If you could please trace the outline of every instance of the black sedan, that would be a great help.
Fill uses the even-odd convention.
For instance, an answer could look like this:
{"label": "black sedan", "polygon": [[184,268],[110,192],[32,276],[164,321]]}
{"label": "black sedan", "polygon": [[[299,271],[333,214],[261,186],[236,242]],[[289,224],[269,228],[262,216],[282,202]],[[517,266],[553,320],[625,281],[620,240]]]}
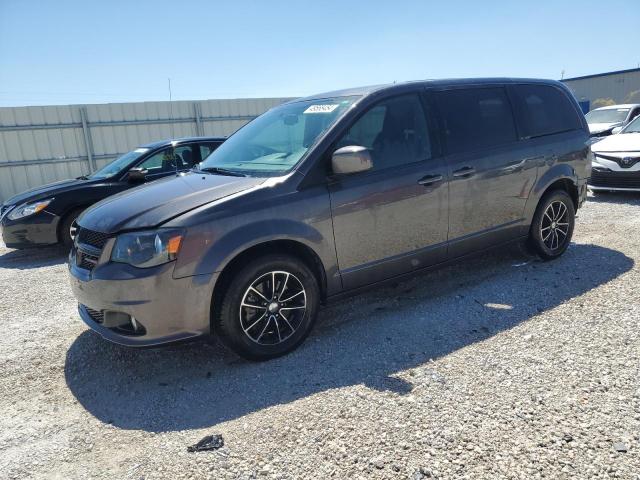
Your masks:
{"label": "black sedan", "polygon": [[189,170],[203,160],[226,139],[218,137],[195,137],[172,140],[167,140],[144,145],[119,157],[91,175],[45,185],[22,193],[10,198],[0,206],[0,222],[3,240],[8,248],[22,248],[60,244],[70,246],[73,241],[73,230],[75,220],[84,209],[109,196],[141,184]]}

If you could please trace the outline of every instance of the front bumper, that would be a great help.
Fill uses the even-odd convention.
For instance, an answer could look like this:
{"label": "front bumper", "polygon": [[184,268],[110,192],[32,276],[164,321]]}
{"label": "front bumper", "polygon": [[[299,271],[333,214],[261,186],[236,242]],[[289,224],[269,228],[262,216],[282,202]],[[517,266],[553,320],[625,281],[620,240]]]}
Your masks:
{"label": "front bumper", "polygon": [[622,171],[600,170],[593,169],[591,177],[589,180],[589,189],[596,190],[640,191],[640,171]]}
{"label": "front bumper", "polygon": [[58,238],[57,233],[60,217],[44,210],[33,215],[18,220],[12,221],[5,215],[0,222],[3,241],[8,248],[25,248],[47,246],[53,245],[58,243]]}
{"label": "front bumper", "polygon": [[[174,267],[173,262],[156,267],[143,269],[124,264],[110,262],[99,264],[91,271],[78,267],[75,263],[73,250],[69,264],[70,281],[73,292],[79,303],[79,314],[87,325],[106,339],[119,344],[129,346],[152,346],[176,342],[208,334],[210,330],[210,310],[213,287],[217,274],[200,275],[175,279],[172,275]],[[123,314],[134,318],[142,333],[127,332],[120,328],[107,327],[96,320],[95,311],[104,314]]]}

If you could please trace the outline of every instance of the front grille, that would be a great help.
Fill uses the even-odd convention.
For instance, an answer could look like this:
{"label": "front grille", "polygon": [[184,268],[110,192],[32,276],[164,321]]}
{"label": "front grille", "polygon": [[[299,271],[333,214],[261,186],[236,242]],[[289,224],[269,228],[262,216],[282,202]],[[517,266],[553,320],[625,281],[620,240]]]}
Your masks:
{"label": "front grille", "polygon": [[84,306],[85,309],[91,318],[96,322],[100,324],[104,323],[104,313],[101,311],[95,310],[90,308],[86,306]]}
{"label": "front grille", "polygon": [[615,171],[604,172],[593,170],[589,183],[591,185],[596,187],[611,188],[640,188],[640,172],[613,172]]}
{"label": "front grille", "polygon": [[111,235],[104,233],[90,230],[82,228],[80,228],[78,232],[78,243],[81,243],[92,246],[99,249],[102,249]]}
{"label": "front grille", "polygon": [[629,168],[631,167],[640,161],[640,156],[626,155],[628,156],[618,156],[606,155],[598,153],[597,152],[596,156],[604,159],[616,162],[620,167],[625,168]]}
{"label": "front grille", "polygon": [[76,235],[75,244],[76,265],[82,269],[91,270],[97,265],[101,252],[111,235],[104,233],[90,230],[83,228],[79,228]]}
{"label": "front grille", "polygon": [[84,269],[91,270],[94,268],[98,261],[99,257],[83,251],[78,249],[77,254],[77,259],[76,263],[79,267]]}

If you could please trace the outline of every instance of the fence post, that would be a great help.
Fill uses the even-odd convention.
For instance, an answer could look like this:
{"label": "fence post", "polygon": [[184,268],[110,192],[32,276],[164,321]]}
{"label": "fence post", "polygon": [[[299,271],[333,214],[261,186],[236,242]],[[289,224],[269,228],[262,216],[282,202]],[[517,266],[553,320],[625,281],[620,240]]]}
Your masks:
{"label": "fence post", "polygon": [[204,136],[203,127],[202,128],[201,117],[200,104],[196,102],[195,101],[193,105],[195,118],[196,126],[196,134],[199,136]]}
{"label": "fence post", "polygon": [[89,125],[87,120],[87,116],[86,107],[80,107],[80,113],[81,119],[84,138],[85,146],[87,154],[87,159],[89,166],[89,171],[92,173],[97,170],[97,166],[94,158],[93,151],[93,146],[92,142],[91,133],[89,129]]}

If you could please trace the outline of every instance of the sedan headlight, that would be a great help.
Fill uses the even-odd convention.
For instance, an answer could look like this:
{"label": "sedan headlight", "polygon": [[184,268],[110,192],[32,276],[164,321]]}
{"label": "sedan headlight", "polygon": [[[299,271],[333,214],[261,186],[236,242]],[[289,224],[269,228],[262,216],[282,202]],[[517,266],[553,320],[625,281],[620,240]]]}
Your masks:
{"label": "sedan headlight", "polygon": [[183,231],[175,229],[161,229],[153,231],[148,231],[125,233],[118,236],[111,255],[111,260],[114,262],[126,263],[134,266],[143,268],[155,266],[175,260],[179,251],[183,237]]}
{"label": "sedan headlight", "polygon": [[53,200],[53,198],[48,199],[30,203],[26,203],[18,206],[14,208],[8,213],[7,218],[11,220],[17,220],[37,213],[41,211],[49,205]]}

